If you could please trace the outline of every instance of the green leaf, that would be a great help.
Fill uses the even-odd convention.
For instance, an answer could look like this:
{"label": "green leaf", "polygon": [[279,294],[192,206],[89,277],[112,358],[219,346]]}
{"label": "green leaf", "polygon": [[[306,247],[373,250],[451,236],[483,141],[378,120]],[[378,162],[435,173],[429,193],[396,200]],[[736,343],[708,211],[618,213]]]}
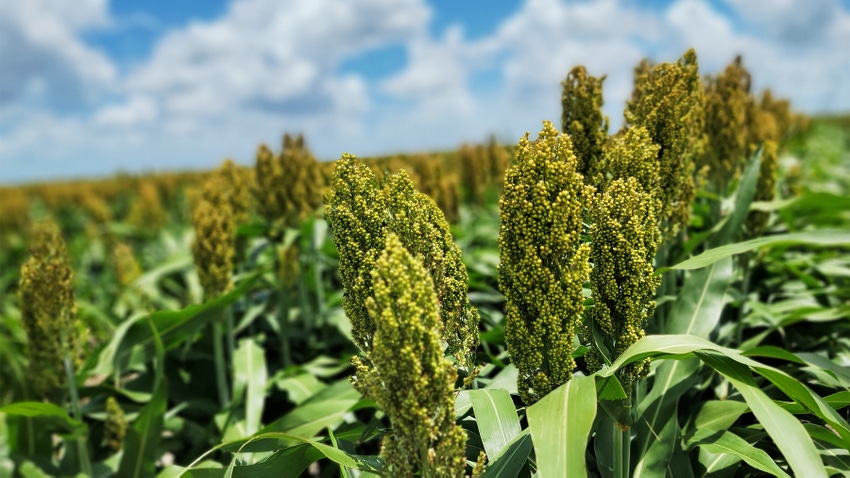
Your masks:
{"label": "green leaf", "polygon": [[148,320],[156,351],[154,390],[150,402],[141,409],[137,417],[128,430],[123,449],[123,454],[117,476],[135,477],[153,476],[155,469],[155,462],[158,458],[157,451],[160,441],[167,404],[167,384],[164,373],[165,362],[164,357],[164,346],[152,320]]}
{"label": "green leaf", "polygon": [[521,427],[513,401],[507,391],[500,389],[489,390],[482,389],[469,392],[476,420],[485,451],[488,456],[497,456],[503,448],[520,433]]}
{"label": "green leaf", "polygon": [[817,230],[773,235],[713,248],[668,268],[659,269],[658,274],[668,269],[689,270],[703,268],[727,257],[746,252],[768,245],[802,245],[825,246],[850,247],[850,230],[823,229]]}
{"label": "green leaf", "polygon": [[700,353],[701,359],[726,376],[744,398],[753,413],[778,447],[796,475],[815,478],[820,477],[827,477],[826,471],[812,440],[801,423],[792,415],[783,409],[766,395],[755,383],[747,367],[726,356],[709,353]]}
{"label": "green leaf", "polygon": [[288,393],[289,399],[299,405],[327,386],[321,382],[311,373],[302,373],[300,374],[276,379],[277,388]]}
{"label": "green leaf", "polygon": [[[152,348],[156,340],[161,340],[166,350],[174,348],[193,337],[196,332],[210,321],[220,316],[225,308],[244,295],[261,275],[261,271],[251,275],[230,292],[202,304],[191,305],[179,311],[162,311],[139,317],[129,326],[122,336],[117,336],[112,340],[117,342],[116,346],[109,345],[110,349],[114,351],[114,360],[115,366],[130,355],[135,347],[139,346],[146,350]],[[148,316],[153,324],[153,328],[149,327],[143,320]],[[159,338],[154,338],[154,331]]]}
{"label": "green leaf", "polygon": [[746,403],[733,400],[711,400],[703,403],[701,408],[694,421],[694,427],[697,431],[708,430],[713,432],[726,430],[733,425],[741,415],[749,410],[749,408]]}
{"label": "green leaf", "polygon": [[[637,405],[638,415],[642,417],[635,425],[634,455],[636,459],[635,475],[662,473],[665,469],[676,445],[680,430],[676,414],[678,400],[693,384],[699,364],[697,360],[678,360],[663,363],[656,370],[652,388]],[[732,260],[727,258],[713,264],[709,267],[689,274],[686,278],[678,298],[671,308],[666,325],[666,332],[672,334],[687,334],[707,338],[718,324],[726,302],[725,293],[734,277]]]}
{"label": "green leaf", "polygon": [[55,431],[62,433],[69,433],[83,430],[85,426],[83,423],[71,417],[66,410],[51,403],[37,402],[18,402],[0,408],[0,413],[33,418],[40,418],[39,426],[43,427],[46,426]]}
{"label": "green leaf", "polygon": [[[310,452],[296,445],[283,450],[280,455],[274,461],[276,466],[282,466],[274,471],[275,476],[299,476],[293,473],[301,467],[303,463],[312,459],[307,465],[320,458],[325,457],[338,464],[346,467],[380,475],[383,463],[380,457],[374,456],[355,455],[314,440],[279,432],[259,433],[248,440],[240,440],[221,444],[214,447],[199,457],[184,470],[184,476],[214,477],[225,476],[226,470],[200,470],[195,467],[209,455],[220,450],[233,450],[239,453],[248,452],[254,442],[299,443],[316,451]],[[235,466],[233,470],[233,476],[237,476],[237,470],[243,467]],[[241,475],[240,471],[240,476],[265,476],[263,475],[251,474]]]}
{"label": "green leaf", "polygon": [[596,386],[594,377],[574,376],[571,380],[548,394],[542,399],[527,409],[529,428],[534,446],[539,474],[543,478],[567,476],[574,477],[587,476],[585,452],[596,413]]}
{"label": "green leaf", "polygon": [[254,434],[259,430],[264,404],[267,373],[264,351],[252,337],[239,340],[239,345],[234,353],[233,362],[234,375],[233,384],[234,401],[242,399],[244,394],[246,434],[249,436]]}
{"label": "green leaf", "polygon": [[484,478],[513,478],[518,477],[525,466],[528,460],[529,455],[533,448],[533,443],[528,429],[526,429],[510,441],[497,455],[488,457],[488,463],[483,474]]}
{"label": "green leaf", "polygon": [[695,436],[692,446],[698,446],[713,454],[727,454],[740,458],[752,467],[775,476],[788,477],[789,475],[777,465],[771,457],[763,450],[756,448],[738,435],[728,431],[713,431],[707,430]]}
{"label": "green leaf", "polygon": [[760,168],[763,146],[760,146],[754,153],[747,164],[737,188],[734,199],[734,208],[728,216],[720,231],[710,237],[708,241],[710,247],[715,247],[727,244],[733,241],[740,235],[742,227],[749,213],[751,203],[755,196]]}

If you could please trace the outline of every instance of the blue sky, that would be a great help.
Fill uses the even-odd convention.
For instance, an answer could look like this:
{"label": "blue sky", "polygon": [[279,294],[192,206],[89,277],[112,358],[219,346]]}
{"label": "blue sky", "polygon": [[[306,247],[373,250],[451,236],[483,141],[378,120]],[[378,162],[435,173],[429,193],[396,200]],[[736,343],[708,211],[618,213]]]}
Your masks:
{"label": "blue sky", "polygon": [[703,74],[717,73],[739,53],[752,73],[756,90],[769,87],[806,113],[850,112],[850,0],[597,0],[458,1],[454,0],[77,0],[5,0],[0,3],[0,183],[157,170],[212,168],[228,157],[252,165],[257,145],[264,142],[277,149],[283,132],[304,132],[308,144],[320,159],[331,160],[348,151],[362,156],[428,149],[454,148],[463,142],[480,141],[492,133],[505,142],[516,142],[525,131],[538,132],[544,119],[559,121],[560,82],[572,66],[583,63],[592,75],[604,75],[605,110],[615,128],[620,125],[624,103],[631,90],[632,68],[644,57],[673,62],[689,47],[696,48]]}

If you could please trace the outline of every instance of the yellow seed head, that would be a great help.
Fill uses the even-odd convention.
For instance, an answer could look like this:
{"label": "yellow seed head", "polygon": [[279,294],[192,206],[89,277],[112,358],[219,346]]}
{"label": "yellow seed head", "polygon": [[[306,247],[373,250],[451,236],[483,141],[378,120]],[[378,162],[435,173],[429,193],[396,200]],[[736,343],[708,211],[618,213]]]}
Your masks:
{"label": "yellow seed head", "polygon": [[66,382],[64,361],[67,356],[78,367],[82,362],[82,327],[76,316],[76,306],[74,298],[74,275],[63,239],[57,225],[52,222],[41,222],[34,227],[30,247],[31,257],[22,265],[19,289],[19,298],[23,324],[27,335],[32,389],[39,396],[54,399]]}
{"label": "yellow seed head", "polygon": [[662,206],[657,213],[665,237],[670,237],[686,227],[690,220],[690,207],[695,195],[694,168],[695,161],[702,153],[704,142],[704,100],[700,83],[696,54],[690,49],[677,63],[668,63],[652,66],[646,61],[635,70],[635,89],[625,111],[625,118],[628,126],[643,126],[659,149],[658,153],[659,171],[659,185],[658,196]]}
{"label": "yellow seed head", "polygon": [[129,285],[139,277],[141,276],[141,270],[130,245],[122,242],[115,245],[112,253],[112,257],[119,283],[125,287]]}

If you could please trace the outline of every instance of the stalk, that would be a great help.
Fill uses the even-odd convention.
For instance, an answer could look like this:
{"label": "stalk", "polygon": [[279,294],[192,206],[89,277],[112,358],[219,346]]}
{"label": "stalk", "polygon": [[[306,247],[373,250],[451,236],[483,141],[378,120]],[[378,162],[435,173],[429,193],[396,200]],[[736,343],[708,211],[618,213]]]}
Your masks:
{"label": "stalk", "polygon": [[[69,356],[66,354],[64,362],[68,383],[68,387],[71,400],[74,418],[82,422],[82,416],[79,403],[79,398],[72,364]],[[83,472],[86,476],[92,476],[92,469],[85,436],[76,438],[78,458]]]}
{"label": "stalk", "polygon": [[750,253],[746,253],[741,256],[740,260],[742,268],[742,291],[741,303],[738,311],[738,315],[735,328],[735,334],[736,340],[735,347],[740,347],[743,336],[743,321],[746,303],[747,303],[751,279],[750,274]]}
{"label": "stalk", "polygon": [[[310,238],[310,246],[311,258],[313,263],[315,296],[316,296],[316,321],[320,329],[320,338],[325,348],[325,352],[328,352],[327,330],[324,311],[324,297],[322,283],[322,268],[314,233]],[[314,231],[316,226],[314,221]]]}
{"label": "stalk", "polygon": [[289,335],[289,324],[288,320],[289,310],[289,303],[287,291],[281,286],[278,292],[278,334],[281,344],[282,362],[283,368],[288,367],[291,362],[291,357]]}
{"label": "stalk", "polygon": [[213,322],[213,338],[214,356],[216,367],[216,378],[219,400],[223,408],[229,407],[230,402],[227,381],[226,364],[223,345],[224,335],[222,323],[220,319]]}

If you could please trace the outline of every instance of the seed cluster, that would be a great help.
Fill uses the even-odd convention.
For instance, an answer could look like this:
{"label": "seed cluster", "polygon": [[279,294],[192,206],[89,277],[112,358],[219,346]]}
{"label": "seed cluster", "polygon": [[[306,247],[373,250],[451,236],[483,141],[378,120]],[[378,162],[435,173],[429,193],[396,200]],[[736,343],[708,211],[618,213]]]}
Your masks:
{"label": "seed cluster", "polygon": [[602,85],[605,77],[598,78],[588,75],[584,66],[576,66],[571,70],[566,79],[562,84],[562,131],[570,136],[572,141],[575,154],[578,160],[577,170],[586,177],[594,177],[598,171],[608,137],[609,120],[602,113],[601,108],[603,104]]}
{"label": "seed cluster", "polygon": [[559,133],[550,122],[545,122],[536,142],[530,142],[527,134],[519,141],[516,164],[506,172],[504,191],[500,204],[501,223],[499,241],[501,263],[499,271],[499,286],[505,296],[507,309],[505,339],[513,362],[519,370],[518,391],[526,405],[533,403],[568,380],[575,365],[572,355],[574,332],[584,310],[582,288],[589,275],[589,245],[581,243],[583,206],[593,198],[593,188],[584,185],[582,176],[576,171],[577,163],[569,136]]}
{"label": "seed cluster", "polygon": [[[603,343],[589,349],[586,359],[590,371],[597,371],[604,363],[601,349],[608,350],[608,359],[613,360],[643,336],[647,321],[654,311],[655,304],[652,300],[656,289],[660,284],[660,277],[653,277],[654,270],[652,263],[660,238],[655,215],[656,200],[651,193],[645,192],[639,181],[633,177],[615,179],[597,199],[591,214],[593,223],[590,228],[590,236],[592,243],[590,257],[593,267],[590,277],[593,304],[588,323],[584,326],[586,338],[602,337]],[[647,374],[649,361],[645,360],[620,370],[618,375],[624,385]]]}
{"label": "seed cluster", "polygon": [[320,167],[305,145],[300,135],[295,139],[285,134],[282,152],[276,156],[264,145],[259,146],[255,166],[255,186],[254,193],[259,214],[269,223],[277,227],[296,227],[321,205],[324,182]]}
{"label": "seed cluster", "polygon": [[696,190],[693,174],[695,161],[702,153],[704,142],[703,98],[695,52],[690,50],[676,63],[664,63],[653,67],[645,62],[635,70],[635,89],[625,111],[625,119],[629,126],[644,126],[655,144],[659,146],[658,157],[660,177],[658,195],[661,205],[658,216],[665,237],[673,236],[688,225],[690,218],[690,209]]}
{"label": "seed cluster", "polygon": [[22,265],[19,292],[20,307],[23,325],[27,335],[30,376],[30,382],[33,392],[38,396],[54,400],[61,392],[61,388],[66,382],[65,359],[69,358],[76,367],[82,364],[83,326],[77,318],[74,294],[74,275],[64,241],[57,225],[52,220],[36,224],[31,237],[30,258]]}
{"label": "seed cluster", "polygon": [[209,298],[216,297],[230,288],[235,251],[234,239],[235,235],[235,227],[231,210],[229,204],[221,195],[225,188],[217,181],[213,180],[205,186],[205,196],[210,195],[214,200],[202,199],[197,205],[193,214],[193,222],[196,236],[192,246],[193,256],[205,294]]}
{"label": "seed cluster", "polygon": [[453,394],[458,372],[444,354],[440,333],[440,306],[429,271],[407,249],[398,235],[389,231],[383,250],[371,270],[372,294],[364,303],[375,328],[372,351],[368,354],[369,365],[355,357],[357,388],[366,396],[372,398],[391,420],[393,433],[384,437],[382,454],[391,476],[412,476],[415,468],[432,471],[422,476],[464,476],[466,432],[455,423]]}
{"label": "seed cluster", "polygon": [[442,213],[431,198],[417,191],[407,173],[403,170],[389,178],[383,188],[379,188],[370,169],[358,163],[353,155],[344,155],[338,162],[332,189],[328,196],[326,213],[340,254],[340,272],[345,290],[343,305],[353,325],[353,335],[358,346],[369,356],[375,326],[364,309],[365,299],[371,295],[371,281],[368,276],[373,267],[388,232],[396,233],[407,250],[423,264],[437,288],[436,292],[440,302],[440,333],[447,353],[453,355],[459,367],[471,373],[478,341],[478,312],[469,303],[467,298],[468,276],[458,247],[454,244],[449,227]]}
{"label": "seed cluster", "polygon": [[[764,142],[764,148],[762,154],[759,173],[754,201],[772,201],[775,196],[777,177],[778,158],[777,151],[777,142],[768,140]],[[757,210],[753,210],[748,213],[745,224],[747,236],[753,238],[761,236],[765,229],[769,218],[769,212]]]}

